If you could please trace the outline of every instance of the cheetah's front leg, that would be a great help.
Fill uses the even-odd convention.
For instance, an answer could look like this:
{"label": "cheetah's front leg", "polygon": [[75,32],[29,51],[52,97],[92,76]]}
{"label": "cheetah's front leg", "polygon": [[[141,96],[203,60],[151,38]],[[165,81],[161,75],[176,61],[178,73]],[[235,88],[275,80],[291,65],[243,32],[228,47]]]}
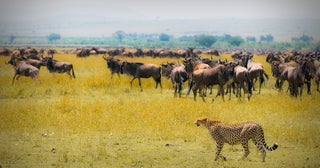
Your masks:
{"label": "cheetah's front leg", "polygon": [[245,159],[249,154],[250,152],[248,146],[248,140],[242,140],[241,143],[243,147],[244,150],[244,154],[241,159]]}
{"label": "cheetah's front leg", "polygon": [[224,145],[223,143],[217,143],[216,155],[214,160],[217,161],[217,160],[220,156],[225,162],[226,158],[224,156],[220,155],[221,152]]}

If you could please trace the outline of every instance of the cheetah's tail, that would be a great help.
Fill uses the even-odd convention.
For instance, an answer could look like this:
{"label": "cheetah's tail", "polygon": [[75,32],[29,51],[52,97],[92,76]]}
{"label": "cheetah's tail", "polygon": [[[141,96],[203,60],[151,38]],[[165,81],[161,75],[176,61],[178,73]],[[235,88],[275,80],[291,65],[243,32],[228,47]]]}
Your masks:
{"label": "cheetah's tail", "polygon": [[264,142],[263,144],[265,148],[269,151],[273,151],[277,149],[278,147],[278,143],[276,143],[271,147],[270,147]]}

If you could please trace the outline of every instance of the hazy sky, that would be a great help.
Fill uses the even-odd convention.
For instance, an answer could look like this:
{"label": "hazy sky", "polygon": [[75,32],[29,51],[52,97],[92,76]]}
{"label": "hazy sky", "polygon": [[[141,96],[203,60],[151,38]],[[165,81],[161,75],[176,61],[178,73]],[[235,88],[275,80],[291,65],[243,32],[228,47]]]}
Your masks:
{"label": "hazy sky", "polygon": [[34,21],[40,19],[44,19],[57,16],[61,17],[66,16],[97,16],[110,18],[161,19],[198,19],[217,18],[221,19],[226,18],[238,18],[253,19],[274,18],[291,19],[296,18],[300,19],[309,18],[318,19],[320,16],[320,0],[160,0],[87,0],[1,0],[0,5],[0,21],[20,22],[21,20]]}

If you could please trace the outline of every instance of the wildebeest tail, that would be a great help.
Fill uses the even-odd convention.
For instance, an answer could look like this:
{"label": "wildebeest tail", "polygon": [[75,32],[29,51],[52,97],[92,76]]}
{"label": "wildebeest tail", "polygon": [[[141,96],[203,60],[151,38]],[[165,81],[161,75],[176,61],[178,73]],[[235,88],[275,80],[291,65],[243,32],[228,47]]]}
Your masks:
{"label": "wildebeest tail", "polygon": [[263,73],[267,80],[269,79],[268,75],[263,69]]}
{"label": "wildebeest tail", "polygon": [[190,83],[188,89],[186,96],[187,95],[188,96],[189,95],[194,83],[193,79],[193,75],[192,74]]}
{"label": "wildebeest tail", "polygon": [[161,83],[161,65],[158,69],[160,69],[158,71],[159,77],[160,78],[156,79],[156,83],[157,82]]}
{"label": "wildebeest tail", "polygon": [[252,95],[252,88],[253,86],[251,80],[250,80],[247,72],[245,75],[248,91],[248,93]]}
{"label": "wildebeest tail", "polygon": [[259,77],[259,79],[261,84],[264,83],[265,79],[264,78],[264,74],[265,74],[264,70],[260,70],[259,74],[260,72]]}

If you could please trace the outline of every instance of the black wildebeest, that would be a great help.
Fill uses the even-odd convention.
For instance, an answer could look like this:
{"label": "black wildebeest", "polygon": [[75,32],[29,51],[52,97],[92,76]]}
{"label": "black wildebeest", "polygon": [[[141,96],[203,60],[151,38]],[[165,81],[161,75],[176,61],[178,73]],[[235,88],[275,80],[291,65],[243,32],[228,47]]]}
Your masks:
{"label": "black wildebeest", "polygon": [[12,80],[12,86],[14,83],[15,78],[17,81],[21,75],[28,77],[31,77],[33,79],[37,79],[38,73],[39,73],[39,69],[29,64],[21,58],[13,56],[12,56],[8,63],[13,65],[15,70],[15,74]]}
{"label": "black wildebeest", "polygon": [[181,92],[183,83],[188,79],[188,75],[187,71],[186,71],[184,66],[178,66],[174,67],[170,75],[171,81],[173,85],[174,89],[174,96],[175,98],[177,93],[178,93],[180,98],[181,96]]}
{"label": "black wildebeest", "polygon": [[[215,85],[219,85],[218,92],[216,96],[216,97],[220,95],[221,93],[222,97],[222,98],[224,102],[224,85],[231,82],[233,78],[234,69],[231,67],[220,64],[216,66],[216,67],[208,69],[202,69],[194,71],[192,75],[192,78],[187,95],[189,94],[191,89],[193,90],[194,98],[194,100],[196,100],[196,96],[199,89],[203,101],[205,102],[204,96],[202,90],[203,89],[208,86]],[[211,100],[214,101],[214,99]]]}
{"label": "black wildebeest", "polygon": [[53,59],[53,55],[52,57],[48,57],[44,58],[43,62],[45,63],[50,73],[67,73],[70,77],[71,78],[76,78],[75,75],[72,63],[66,62],[62,62],[54,60]]}
{"label": "black wildebeest", "polygon": [[117,73],[120,78],[121,69],[121,66],[123,61],[122,61],[118,59],[114,59],[114,57],[108,57],[108,58],[105,56],[103,56],[103,59],[106,61],[108,69],[110,70],[111,74],[111,79],[113,78],[113,74],[116,73]]}
{"label": "black wildebeest", "polygon": [[140,78],[147,78],[152,77],[156,82],[156,89],[159,83],[162,90],[161,79],[161,67],[158,66],[154,64],[146,64],[134,62],[130,62],[124,61],[123,62],[121,66],[121,72],[133,76],[132,80],[130,82],[131,86],[134,79],[138,78],[139,84],[141,91],[142,91],[141,81]]}

